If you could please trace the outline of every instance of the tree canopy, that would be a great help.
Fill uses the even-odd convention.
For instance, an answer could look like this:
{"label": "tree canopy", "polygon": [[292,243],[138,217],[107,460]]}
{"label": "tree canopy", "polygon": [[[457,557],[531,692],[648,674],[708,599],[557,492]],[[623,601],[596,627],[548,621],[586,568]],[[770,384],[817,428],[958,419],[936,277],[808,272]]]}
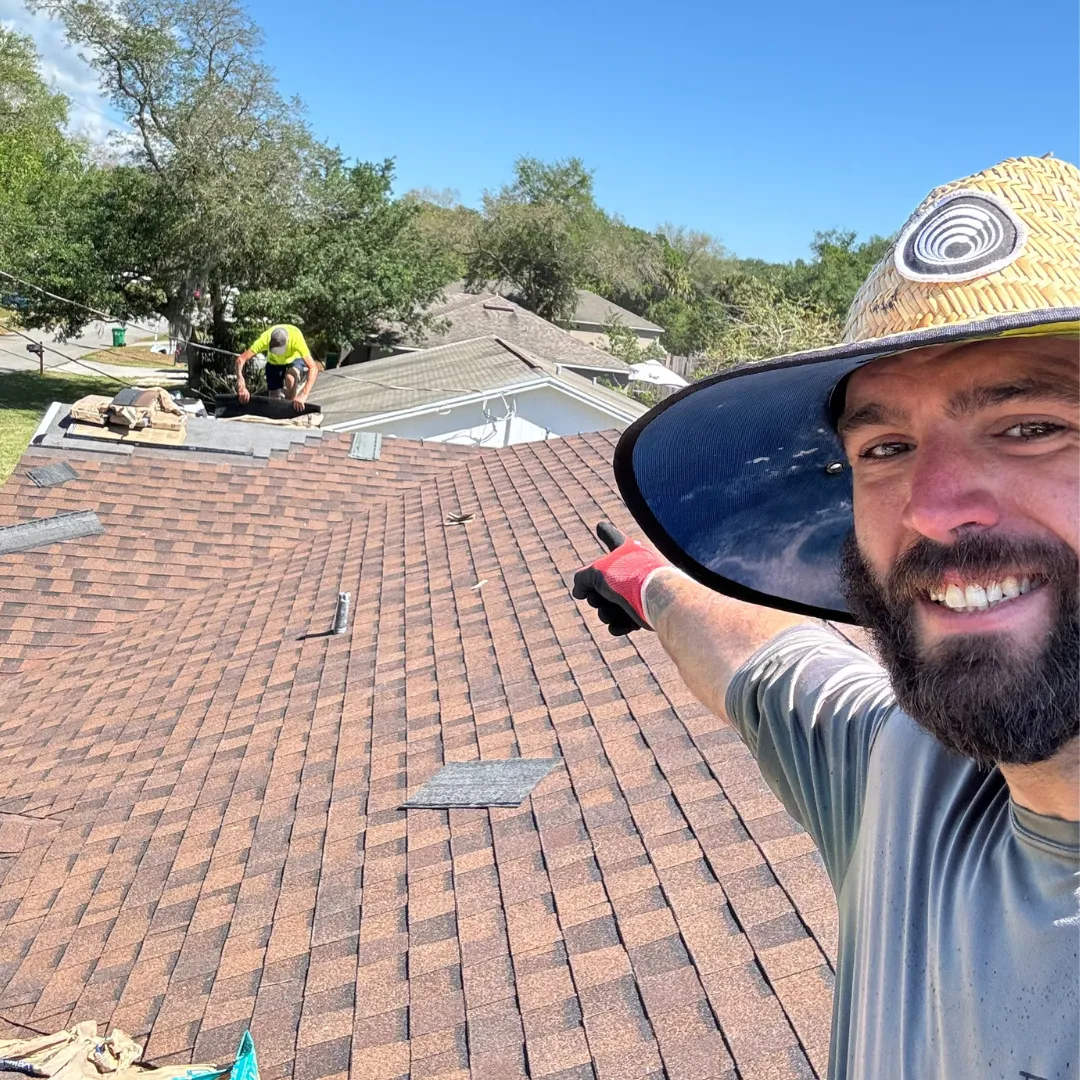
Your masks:
{"label": "tree canopy", "polygon": [[[677,225],[635,229],[596,203],[593,172],[579,157],[553,161],[521,156],[508,183],[484,194],[480,208],[465,207],[453,193],[428,190],[394,196],[394,162],[353,162],[312,134],[299,101],[282,96],[265,61],[261,30],[237,0],[27,0],[29,6],[60,21],[70,42],[98,73],[101,88],[128,127],[94,155],[67,131],[67,101],[43,82],[31,41],[0,26],[0,267],[83,304],[126,318],[163,315],[177,337],[193,336],[235,350],[269,322],[292,321],[301,326],[319,354],[380,333],[390,324],[415,329],[426,321],[424,310],[455,277],[476,288],[493,284],[542,317],[567,325],[583,287],[663,326],[662,349],[700,359],[703,370],[834,340],[857,287],[887,248],[888,239],[832,230],[814,235],[809,258],[778,265],[734,256],[713,236]],[[85,310],[34,293],[23,306],[25,322],[75,332],[91,315]],[[607,348],[632,360],[642,354],[634,335],[617,322],[608,329]]]}

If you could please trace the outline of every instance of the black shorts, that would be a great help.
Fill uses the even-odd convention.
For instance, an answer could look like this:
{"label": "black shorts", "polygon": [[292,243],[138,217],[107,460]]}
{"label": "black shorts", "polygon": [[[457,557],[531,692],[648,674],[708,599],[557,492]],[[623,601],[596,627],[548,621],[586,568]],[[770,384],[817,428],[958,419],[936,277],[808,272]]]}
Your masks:
{"label": "black shorts", "polygon": [[298,385],[307,379],[307,364],[302,360],[296,360],[289,364],[275,364],[268,362],[265,366],[265,374],[268,392],[282,390],[284,386],[286,373],[290,371],[294,373]]}

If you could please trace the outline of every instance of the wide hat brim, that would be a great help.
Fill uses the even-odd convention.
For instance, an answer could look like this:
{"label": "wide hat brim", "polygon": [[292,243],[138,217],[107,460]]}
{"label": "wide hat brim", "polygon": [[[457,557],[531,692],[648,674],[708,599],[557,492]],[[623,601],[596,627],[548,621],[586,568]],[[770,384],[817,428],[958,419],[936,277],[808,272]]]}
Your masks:
{"label": "wide hat brim", "polygon": [[834,388],[853,370],[876,359],[919,348],[1012,336],[1075,333],[1080,321],[1080,307],[1058,307],[917,330],[784,357],[723,372],[688,387],[662,402],[625,431],[615,451],[615,478],[626,505],[648,538],[670,561],[707,586],[739,599],[795,613],[842,622],[853,622],[839,587],[839,558],[843,542],[853,529],[851,476],[830,408]]}

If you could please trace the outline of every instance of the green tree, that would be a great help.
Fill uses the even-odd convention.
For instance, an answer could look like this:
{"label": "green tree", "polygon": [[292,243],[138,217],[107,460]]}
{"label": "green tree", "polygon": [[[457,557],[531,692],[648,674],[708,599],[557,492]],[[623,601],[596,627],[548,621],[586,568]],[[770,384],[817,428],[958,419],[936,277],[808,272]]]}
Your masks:
{"label": "green tree", "polygon": [[135,169],[140,176],[116,175],[107,187],[133,211],[126,238],[105,230],[119,246],[99,249],[99,260],[110,269],[114,286],[132,309],[149,302],[182,336],[207,312],[214,330],[222,333],[231,294],[237,286],[261,282],[264,266],[295,218],[304,216],[308,203],[307,186],[323,154],[303,123],[298,102],[281,98],[261,53],[261,32],[233,0],[28,0],[32,10],[44,11],[62,21],[68,39],[100,74],[101,86],[136,134],[125,164],[115,171]]}
{"label": "green tree", "polygon": [[696,368],[695,377],[701,377],[737,363],[765,359],[833,344],[839,339],[841,325],[838,316],[808,301],[790,298],[777,284],[763,278],[745,275],[730,280],[726,287],[724,318],[706,357]]}
{"label": "green tree", "polygon": [[317,210],[276,254],[270,268],[276,285],[240,294],[236,307],[243,323],[254,326],[287,318],[302,325],[310,344],[318,352],[377,334],[383,323],[392,322],[413,331],[429,322],[423,312],[453,276],[455,267],[445,253],[432,251],[417,223],[424,210],[414,198],[392,199],[393,163],[348,165],[339,155],[329,159],[318,184],[313,186]]}
{"label": "green tree", "polygon": [[809,262],[797,260],[778,275],[777,279],[785,292],[793,297],[806,299],[840,319],[844,318],[858,289],[888,249],[892,238],[875,236],[857,244],[855,231],[830,230],[816,233],[810,245],[815,257]]}
{"label": "green tree", "polygon": [[515,162],[515,180],[496,193],[485,193],[481,215],[471,238],[471,249],[466,253],[467,281],[472,288],[494,281],[509,286],[522,306],[552,321],[565,322],[574,312],[578,287],[598,287],[605,295],[622,284],[641,244],[639,233],[609,218],[594,202],[591,172],[576,158],[549,163],[526,157]]}
{"label": "green tree", "polygon": [[[84,219],[93,179],[85,161],[85,146],[65,133],[68,110],[67,98],[49,89],[40,76],[38,58],[31,40],[0,26],[0,269],[90,304],[103,301],[108,284],[95,268],[93,246],[82,235],[81,223]],[[86,317],[68,305],[59,306],[38,293],[5,280],[0,282],[0,294],[20,295],[21,320],[29,326],[51,322],[66,330],[78,329]]]}

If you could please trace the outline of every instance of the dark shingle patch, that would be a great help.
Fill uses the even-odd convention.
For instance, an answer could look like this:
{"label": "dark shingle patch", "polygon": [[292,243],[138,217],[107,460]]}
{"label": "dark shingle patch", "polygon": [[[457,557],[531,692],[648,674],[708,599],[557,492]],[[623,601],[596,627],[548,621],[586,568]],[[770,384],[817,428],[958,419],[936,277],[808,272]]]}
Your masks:
{"label": "dark shingle patch", "polygon": [[46,487],[64,483],[78,477],[78,473],[65,462],[52,464],[29,469],[27,474],[31,481],[39,487]]}
{"label": "dark shingle patch", "polygon": [[381,455],[382,437],[381,433],[373,432],[359,432],[354,435],[348,455],[352,459],[371,461],[378,460]]}
{"label": "dark shingle patch", "polygon": [[24,522],[16,525],[0,528],[0,555],[38,548],[72,539],[103,534],[105,530],[96,513],[92,511],[79,511]]}
{"label": "dark shingle patch", "polygon": [[403,808],[475,808],[497,806],[517,807],[558,763],[557,759],[514,758],[495,761],[452,762],[447,764],[403,804]]}

